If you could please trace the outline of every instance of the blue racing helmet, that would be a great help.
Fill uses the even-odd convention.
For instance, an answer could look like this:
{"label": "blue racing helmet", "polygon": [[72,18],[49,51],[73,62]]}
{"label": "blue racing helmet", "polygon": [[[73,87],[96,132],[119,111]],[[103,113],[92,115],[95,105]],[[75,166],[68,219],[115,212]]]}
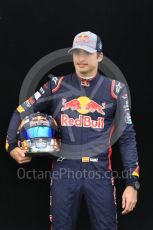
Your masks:
{"label": "blue racing helmet", "polygon": [[31,114],[23,119],[19,127],[18,132],[18,136],[21,143],[21,147],[24,151],[25,149],[27,153],[26,155],[36,156],[49,154],[54,155],[58,157],[58,153],[60,152],[60,142],[59,129],[57,123],[53,117],[49,115],[42,113],[38,112],[38,113]]}

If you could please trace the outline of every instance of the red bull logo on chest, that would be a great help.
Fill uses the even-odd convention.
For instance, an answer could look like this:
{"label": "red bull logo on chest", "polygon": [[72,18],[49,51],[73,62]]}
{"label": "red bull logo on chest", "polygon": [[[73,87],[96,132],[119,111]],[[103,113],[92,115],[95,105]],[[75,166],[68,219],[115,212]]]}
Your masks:
{"label": "red bull logo on chest", "polygon": [[[81,96],[81,97],[73,99],[69,101],[68,101],[65,99],[64,98],[62,102],[63,108],[62,106],[61,111],[69,110],[76,111],[80,114],[86,114],[90,112],[93,113],[97,112],[98,113],[104,116],[105,115],[105,111],[104,111],[106,102],[101,104],[101,105],[87,97],[83,96]],[[92,117],[88,116],[79,115],[79,118],[75,119],[71,118],[67,115],[66,114],[62,114],[61,117],[61,125],[64,126],[70,126],[87,127],[100,128],[104,128],[104,117],[98,117],[98,119],[96,120],[91,119],[91,118]]]}
{"label": "red bull logo on chest", "polygon": [[104,118],[99,116],[97,120],[90,119],[92,118],[90,116],[86,116],[80,115],[78,116],[80,117],[75,119],[70,117],[66,114],[62,114],[61,117],[61,125],[64,126],[68,126],[85,127],[100,128],[104,128]]}
{"label": "red bull logo on chest", "polygon": [[92,113],[97,112],[100,114],[105,115],[105,112],[104,111],[106,103],[102,103],[101,105],[96,102],[95,101],[88,98],[89,97],[82,96],[81,97],[74,99],[71,100],[67,102],[66,98],[65,100],[64,98],[62,102],[63,108],[62,106],[61,111],[70,110],[68,109],[75,110],[79,113],[82,114],[86,114],[90,112]]}

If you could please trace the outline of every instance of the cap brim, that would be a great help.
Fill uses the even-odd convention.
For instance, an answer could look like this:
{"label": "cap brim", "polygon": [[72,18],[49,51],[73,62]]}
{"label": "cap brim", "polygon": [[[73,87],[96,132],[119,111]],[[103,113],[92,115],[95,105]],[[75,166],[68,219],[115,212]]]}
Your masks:
{"label": "cap brim", "polygon": [[86,51],[90,53],[94,53],[98,51],[96,50],[86,46],[76,46],[68,50],[68,54],[69,52],[70,54],[76,49],[81,49]]}

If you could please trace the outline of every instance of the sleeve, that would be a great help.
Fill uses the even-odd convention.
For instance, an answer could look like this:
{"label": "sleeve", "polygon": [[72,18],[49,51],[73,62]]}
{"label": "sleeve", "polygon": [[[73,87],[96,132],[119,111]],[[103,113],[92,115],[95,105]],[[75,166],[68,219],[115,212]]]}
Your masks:
{"label": "sleeve", "polygon": [[23,118],[28,115],[34,113],[38,112],[43,112],[48,109],[50,105],[50,101],[51,97],[50,97],[52,92],[51,87],[51,82],[49,81],[43,85],[39,90],[40,91],[35,92],[35,94],[27,99],[27,100],[17,107],[15,111],[14,111],[10,121],[7,133],[6,141],[6,145],[5,146],[7,151],[10,153],[11,150],[18,146],[17,133],[18,128]]}
{"label": "sleeve", "polygon": [[123,164],[124,172],[124,178],[126,179],[126,183],[127,185],[134,181],[138,180],[139,176],[139,172],[138,155],[136,141],[136,134],[133,125],[130,113],[129,103],[127,90],[125,85],[122,83],[118,82],[115,87],[121,86],[116,90],[119,92],[117,98],[117,108],[116,112],[117,122],[117,130],[119,137],[119,147]]}

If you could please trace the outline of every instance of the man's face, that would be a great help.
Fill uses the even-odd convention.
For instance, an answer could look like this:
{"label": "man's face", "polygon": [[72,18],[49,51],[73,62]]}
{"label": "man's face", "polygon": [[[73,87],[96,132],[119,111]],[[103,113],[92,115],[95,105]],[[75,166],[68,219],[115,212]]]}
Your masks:
{"label": "man's face", "polygon": [[94,74],[94,72],[97,72],[98,67],[98,63],[103,60],[103,55],[102,53],[98,55],[96,51],[95,53],[90,53],[81,49],[75,49],[73,52],[73,61],[75,68],[76,72],[82,74],[82,75],[86,75],[90,76]]}

